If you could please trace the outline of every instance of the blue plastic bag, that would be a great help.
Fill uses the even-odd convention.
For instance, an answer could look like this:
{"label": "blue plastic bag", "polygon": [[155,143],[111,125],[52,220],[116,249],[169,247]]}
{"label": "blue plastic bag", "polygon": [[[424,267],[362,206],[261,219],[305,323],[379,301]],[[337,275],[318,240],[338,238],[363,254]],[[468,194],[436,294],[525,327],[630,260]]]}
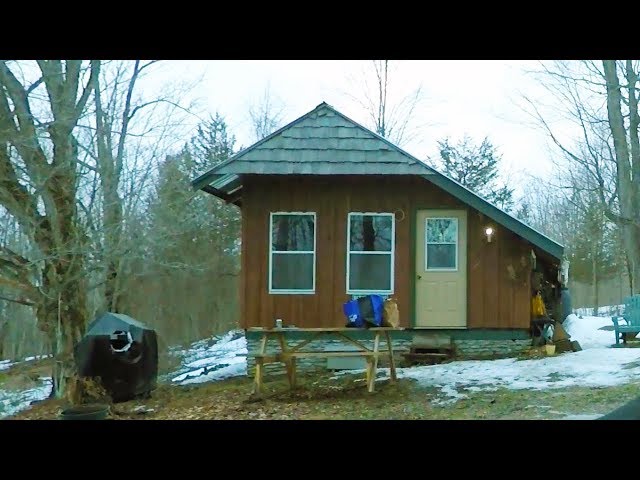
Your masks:
{"label": "blue plastic bag", "polygon": [[379,295],[368,295],[346,302],[343,306],[343,311],[347,319],[347,327],[351,327],[360,328],[368,326],[380,327],[383,321],[384,299]]}
{"label": "blue plastic bag", "polygon": [[343,311],[347,319],[347,327],[358,328],[364,327],[364,320],[360,314],[360,312],[358,300],[352,300],[343,304]]}
{"label": "blue plastic bag", "polygon": [[366,322],[376,327],[382,326],[384,306],[384,300],[382,296],[378,295],[369,295],[370,300],[373,312],[373,317],[365,318]]}

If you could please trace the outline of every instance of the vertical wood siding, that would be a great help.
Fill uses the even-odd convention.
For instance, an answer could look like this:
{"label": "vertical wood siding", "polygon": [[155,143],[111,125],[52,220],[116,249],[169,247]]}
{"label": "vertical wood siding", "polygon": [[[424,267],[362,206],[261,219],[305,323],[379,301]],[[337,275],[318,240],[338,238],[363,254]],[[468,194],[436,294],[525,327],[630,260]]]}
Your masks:
{"label": "vertical wood siding", "polygon": [[[346,294],[346,252],[347,216],[350,211],[396,212],[395,291],[394,296],[398,303],[402,326],[411,327],[414,267],[412,252],[413,241],[411,227],[418,209],[459,208],[468,210],[468,328],[530,328],[530,286],[529,243],[491,221],[481,214],[422,178],[405,176],[367,176],[359,177],[334,175],[330,176],[248,176],[244,178],[242,217],[241,324],[243,328],[273,325],[276,318],[282,318],[284,323],[302,327],[325,326],[343,326],[345,322],[341,305],[351,297]],[[316,294],[310,295],[268,294],[269,213],[274,211],[315,211],[317,239],[316,264]],[[484,227],[490,224],[497,230],[491,243],[485,242]]]}

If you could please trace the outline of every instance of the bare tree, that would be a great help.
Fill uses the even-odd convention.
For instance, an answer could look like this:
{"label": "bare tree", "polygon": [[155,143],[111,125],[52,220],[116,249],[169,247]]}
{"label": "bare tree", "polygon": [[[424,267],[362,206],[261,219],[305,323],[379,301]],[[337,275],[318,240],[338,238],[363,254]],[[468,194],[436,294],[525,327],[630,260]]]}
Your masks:
{"label": "bare tree", "polygon": [[565,169],[570,172],[579,171],[584,173],[586,181],[577,181],[567,187],[587,191],[592,191],[600,201],[605,216],[619,227],[630,273],[631,291],[638,292],[640,288],[640,169],[640,147],[638,131],[640,120],[638,109],[638,63],[629,60],[623,61],[605,60],[599,63],[594,61],[572,62],[556,62],[551,66],[544,66],[544,75],[541,81],[557,102],[556,108],[561,107],[578,128],[581,136],[572,143],[558,137],[536,103],[527,98],[530,111],[547,132],[566,160]]}
{"label": "bare tree", "polygon": [[369,73],[365,74],[363,82],[365,87],[362,91],[362,96],[347,94],[368,113],[371,127],[375,132],[400,146],[411,141],[415,137],[416,133],[413,128],[416,111],[423,99],[422,86],[419,86],[408,94],[399,99],[395,100],[395,90],[391,81],[393,67],[388,60],[372,60],[373,75]]}
{"label": "bare tree", "polygon": [[110,62],[95,83],[92,98],[92,115],[83,126],[85,131],[80,145],[87,158],[83,165],[94,173],[86,200],[81,202],[87,221],[92,225],[94,249],[104,280],[99,282],[104,293],[104,303],[96,309],[119,312],[123,287],[120,276],[126,268],[133,249],[129,236],[125,234],[127,220],[140,205],[140,201],[160,158],[165,155],[171,141],[183,138],[175,131],[184,115],[176,115],[176,111],[192,115],[189,107],[180,104],[173,99],[180,98],[186,93],[175,88],[165,93],[143,97],[138,93],[143,77],[157,61],[128,61]]}
{"label": "bare tree", "polygon": [[[133,96],[137,80],[143,71],[156,62],[152,60],[143,64],[137,59],[133,65],[131,74],[123,89],[118,87],[127,69],[121,63],[117,68],[113,87],[105,92],[102,91],[99,78],[94,87],[97,155],[96,159],[103,196],[104,253],[105,257],[104,265],[106,269],[105,300],[107,310],[119,312],[118,297],[118,275],[121,269],[121,241],[123,222],[123,199],[119,191],[125,159],[126,146],[130,124],[137,112],[157,102],[157,100],[135,105]],[[104,93],[110,94],[110,107],[106,112],[103,108],[102,97]],[[124,94],[122,106],[118,108],[118,96]]]}
{"label": "bare tree", "polygon": [[284,105],[272,95],[270,85],[267,85],[260,100],[249,108],[249,113],[254,141],[258,141],[272,133],[282,126],[283,120]]}
{"label": "bare tree", "polygon": [[[39,328],[47,333],[56,360],[54,376],[54,394],[63,395],[67,380],[73,376],[73,345],[80,340],[87,320],[95,310],[126,308],[135,294],[123,299],[123,292],[136,283],[129,280],[145,273],[134,271],[149,250],[139,226],[146,210],[145,199],[152,195],[159,159],[184,142],[187,115],[194,115],[190,107],[175,101],[193,86],[173,86],[160,93],[146,91],[141,80],[155,62],[92,61],[87,63],[68,61],[44,61],[35,63],[0,62],[0,249],[0,326],[12,315],[9,325],[1,331],[6,335],[19,335],[19,343],[32,342],[31,347],[38,348],[39,338],[31,332],[34,317],[28,318],[29,307],[36,311]],[[16,328],[17,311],[23,322]],[[16,307],[4,308],[8,301]],[[24,351],[21,346],[11,354]]]}
{"label": "bare tree", "polygon": [[[39,327],[49,335],[55,357],[53,377],[54,392],[58,397],[64,393],[66,383],[73,375],[73,348],[83,335],[87,316],[83,246],[86,241],[86,235],[78,220],[76,197],[78,185],[78,145],[74,132],[79,120],[82,116],[100,71],[100,61],[92,61],[87,66],[81,61],[37,61],[36,78],[30,83],[17,62],[0,61],[0,203],[17,221],[22,229],[38,248],[40,255],[38,259],[28,259],[4,248],[1,253],[0,275],[13,283],[36,308]],[[32,97],[37,93],[44,96],[46,108],[37,113]],[[24,273],[32,269],[38,269],[37,279],[32,280]]]}

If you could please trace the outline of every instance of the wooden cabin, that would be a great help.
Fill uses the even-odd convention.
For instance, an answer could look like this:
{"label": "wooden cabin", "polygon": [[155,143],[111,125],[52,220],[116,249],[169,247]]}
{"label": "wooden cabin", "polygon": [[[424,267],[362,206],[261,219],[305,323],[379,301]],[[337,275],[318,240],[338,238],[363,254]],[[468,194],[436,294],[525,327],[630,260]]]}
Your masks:
{"label": "wooden cabin", "polygon": [[374,293],[396,298],[401,324],[407,331],[397,337],[401,342],[430,332],[457,341],[460,351],[477,351],[469,342],[482,342],[490,350],[502,352],[500,345],[531,345],[531,295],[540,289],[550,314],[559,316],[560,306],[562,246],[323,102],[306,114],[195,179],[192,186],[242,208],[241,312],[241,327],[272,327],[276,319],[298,327],[345,326],[342,304],[356,296]]}

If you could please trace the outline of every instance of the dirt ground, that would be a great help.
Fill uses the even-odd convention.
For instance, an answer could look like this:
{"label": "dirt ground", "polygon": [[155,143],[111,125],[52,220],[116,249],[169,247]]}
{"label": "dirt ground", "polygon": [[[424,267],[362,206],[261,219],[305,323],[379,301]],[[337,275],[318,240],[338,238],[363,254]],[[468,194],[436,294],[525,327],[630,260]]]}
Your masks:
{"label": "dirt ground", "polygon": [[[284,377],[271,377],[266,384],[266,391],[262,400],[257,401],[250,396],[251,379],[245,377],[190,386],[160,385],[153,393],[150,399],[129,401],[112,405],[109,418],[116,420],[192,420],[215,419],[221,420],[240,419],[265,420],[270,419],[337,420],[350,419],[531,419],[561,419],[569,415],[605,414],[639,395],[640,382],[617,387],[595,388],[577,387],[543,391],[499,389],[493,392],[465,392],[469,397],[450,404],[440,403],[443,398],[438,389],[424,389],[412,380],[403,379],[392,385],[388,380],[377,381],[375,393],[367,393],[361,376],[346,375],[336,378],[326,375],[301,375],[299,388],[293,392],[289,391]],[[8,419],[57,419],[65,404],[57,400],[44,400]]]}

